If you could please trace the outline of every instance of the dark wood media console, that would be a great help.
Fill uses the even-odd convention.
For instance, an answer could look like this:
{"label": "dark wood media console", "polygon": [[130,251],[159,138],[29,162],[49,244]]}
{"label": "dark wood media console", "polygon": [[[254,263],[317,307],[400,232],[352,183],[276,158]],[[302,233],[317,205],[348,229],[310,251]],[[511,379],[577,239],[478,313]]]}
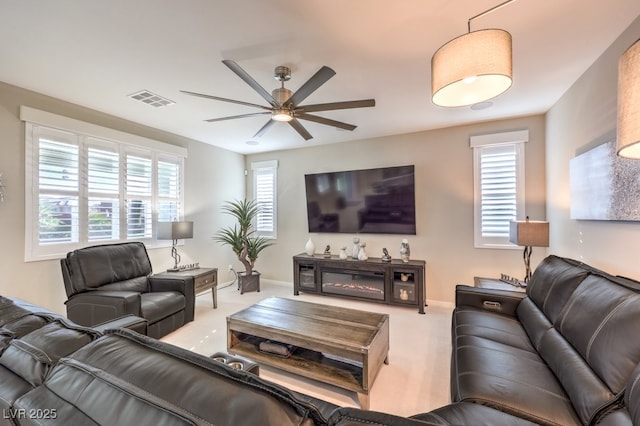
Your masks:
{"label": "dark wood media console", "polygon": [[383,262],[381,258],[370,258],[365,261],[350,259],[342,260],[337,256],[325,257],[322,253],[311,256],[306,254],[299,254],[293,257],[294,273],[294,294],[298,296],[299,292],[321,294],[327,296],[345,297],[396,305],[413,306],[418,308],[419,313],[424,314],[425,298],[425,261],[419,260],[411,260],[406,263],[398,259],[394,259],[389,262]]}

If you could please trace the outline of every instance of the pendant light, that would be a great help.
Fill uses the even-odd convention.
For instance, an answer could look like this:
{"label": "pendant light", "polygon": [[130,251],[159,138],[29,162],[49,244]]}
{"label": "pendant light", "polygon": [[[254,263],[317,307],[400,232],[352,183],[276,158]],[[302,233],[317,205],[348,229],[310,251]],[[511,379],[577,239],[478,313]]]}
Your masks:
{"label": "pendant light", "polygon": [[619,61],[618,72],[618,99],[617,122],[617,152],[619,156],[635,159],[640,159],[640,40],[638,40],[622,55]]}
{"label": "pendant light", "polygon": [[437,105],[445,107],[455,107],[472,105],[493,98],[506,91],[512,84],[512,39],[509,32],[499,29],[488,29],[471,32],[471,21],[500,8],[516,0],[509,0],[468,19],[468,33],[453,39],[438,49],[432,58],[431,67],[432,100]]}

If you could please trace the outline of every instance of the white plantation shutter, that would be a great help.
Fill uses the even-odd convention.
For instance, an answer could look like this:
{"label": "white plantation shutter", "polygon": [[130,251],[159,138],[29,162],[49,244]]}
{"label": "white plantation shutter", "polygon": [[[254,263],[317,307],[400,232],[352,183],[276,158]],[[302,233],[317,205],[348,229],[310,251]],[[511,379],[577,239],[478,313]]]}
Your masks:
{"label": "white plantation shutter", "polygon": [[509,242],[509,221],[521,219],[524,214],[524,148],[523,144],[528,138],[528,131],[520,131],[489,135],[485,135],[471,138],[471,145],[474,150],[474,214],[475,218],[474,241],[476,247],[501,248],[511,248],[515,246]]}
{"label": "white plantation shutter", "polygon": [[258,235],[268,238],[276,238],[277,218],[276,194],[277,182],[277,167],[278,163],[275,161],[270,161],[256,162],[252,163],[254,199],[258,205],[259,211],[256,221],[255,226]]}
{"label": "white plantation shutter", "polygon": [[480,152],[481,232],[482,237],[508,237],[509,231],[509,221],[517,219],[517,180],[516,151],[514,145],[500,145],[502,146],[480,148]]}
{"label": "white plantation shutter", "polygon": [[[119,155],[117,151],[117,145],[104,142],[97,146],[89,146],[87,150],[88,165],[87,170],[87,212],[88,232],[87,239],[93,243],[101,241],[117,241],[121,238],[119,234],[120,224],[120,168]],[[94,144],[98,142],[94,140]]]}
{"label": "white plantation shutter", "polygon": [[25,129],[25,261],[60,258],[72,250],[89,245],[132,240],[142,241],[150,247],[168,244],[153,237],[157,222],[183,219],[184,185],[183,187],[185,149],[26,107],[21,107],[21,119],[26,122]]}
{"label": "white plantation shutter", "polygon": [[182,192],[181,163],[176,159],[160,159],[157,165],[157,213],[159,222],[165,222],[172,221],[180,216],[181,208],[181,204],[180,197]]}
{"label": "white plantation shutter", "polygon": [[152,190],[153,186],[152,171],[152,160],[139,155],[128,154],[126,157],[125,181],[126,195],[127,239],[136,240],[152,237]]}
{"label": "white plantation shutter", "polygon": [[37,149],[38,166],[37,171],[38,186],[37,219],[37,244],[44,245],[71,243],[77,242],[79,238],[79,175],[80,159],[79,144],[77,138],[72,134],[51,129],[39,129],[39,141]]}

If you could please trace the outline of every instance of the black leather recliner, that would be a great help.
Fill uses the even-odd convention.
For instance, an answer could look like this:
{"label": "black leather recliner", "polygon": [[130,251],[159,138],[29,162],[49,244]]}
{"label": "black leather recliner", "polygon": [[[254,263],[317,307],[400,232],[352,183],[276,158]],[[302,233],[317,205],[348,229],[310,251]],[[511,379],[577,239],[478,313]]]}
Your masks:
{"label": "black leather recliner", "polygon": [[88,247],[69,252],[65,258],[61,259],[62,274],[68,299],[65,303],[68,318],[80,325],[92,326],[128,315],[134,315],[148,320],[148,336],[159,338],[175,330],[194,319],[195,294],[192,280],[177,277],[169,279],[153,277],[151,264],[144,244],[139,242],[129,242]]}

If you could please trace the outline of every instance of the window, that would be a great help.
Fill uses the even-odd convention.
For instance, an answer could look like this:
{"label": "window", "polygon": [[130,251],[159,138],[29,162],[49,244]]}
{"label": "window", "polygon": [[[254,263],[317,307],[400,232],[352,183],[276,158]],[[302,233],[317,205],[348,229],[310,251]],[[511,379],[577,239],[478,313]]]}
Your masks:
{"label": "window", "polygon": [[[180,148],[24,107],[20,116],[26,123],[26,186],[25,257],[26,261],[59,258],[75,248],[96,244],[133,240],[143,241],[150,246],[156,245],[155,232],[156,223],[182,217],[183,195],[183,167],[186,150]],[[110,139],[99,137],[104,135]]]}
{"label": "window", "polygon": [[474,161],[474,245],[478,248],[515,248],[516,246],[509,242],[509,222],[515,220],[524,218],[524,144],[528,139],[528,130],[470,137],[470,145],[473,149]]}
{"label": "window", "polygon": [[276,238],[277,218],[276,193],[277,183],[277,171],[278,163],[276,159],[272,161],[254,162],[251,166],[253,174],[253,195],[259,209],[259,212],[256,219],[255,227],[258,235],[268,238]]}

